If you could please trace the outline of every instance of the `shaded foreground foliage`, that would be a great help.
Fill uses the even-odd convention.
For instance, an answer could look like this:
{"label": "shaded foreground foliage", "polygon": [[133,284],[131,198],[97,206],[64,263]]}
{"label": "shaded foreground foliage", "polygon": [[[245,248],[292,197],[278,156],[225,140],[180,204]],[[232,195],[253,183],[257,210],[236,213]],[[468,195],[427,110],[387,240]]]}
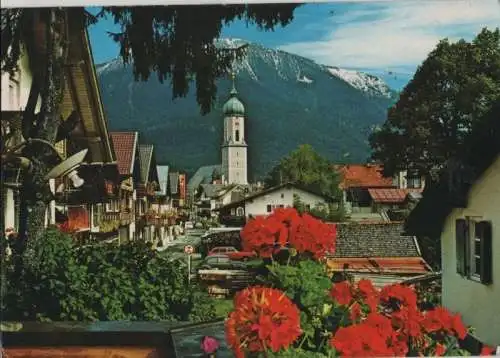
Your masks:
{"label": "shaded foreground foliage", "polygon": [[117,246],[107,244],[83,247],[77,246],[69,236],[54,228],[48,228],[34,246],[34,257],[33,264],[26,267],[14,264],[18,259],[16,251],[9,259],[3,255],[2,260],[6,268],[2,304],[3,320],[74,321],[138,320],[197,321],[209,320],[215,317],[215,309],[212,300],[193,286],[188,286],[185,268],[175,261],[169,261],[167,257],[159,255],[147,244],[142,242],[132,242]]}

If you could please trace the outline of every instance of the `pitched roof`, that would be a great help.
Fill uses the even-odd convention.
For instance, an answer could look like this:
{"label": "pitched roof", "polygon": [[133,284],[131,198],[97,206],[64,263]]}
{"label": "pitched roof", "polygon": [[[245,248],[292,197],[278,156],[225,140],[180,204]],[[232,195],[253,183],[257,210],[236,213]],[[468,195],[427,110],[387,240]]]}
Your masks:
{"label": "pitched roof", "polygon": [[214,170],[221,171],[221,165],[211,165],[207,166],[203,166],[198,169],[188,182],[188,191],[193,194],[198,188],[202,184],[207,184],[211,183],[212,174]]}
{"label": "pitched roof", "polygon": [[160,193],[164,195],[166,195],[168,191],[168,186],[167,188],[169,176],[169,166],[165,165],[158,165],[157,168],[158,175],[160,188]]}
{"label": "pitched roof", "polygon": [[137,146],[138,136],[138,132],[112,132],[110,133],[118,163],[118,170],[121,175],[129,175],[133,173],[135,155]]}
{"label": "pitched roof", "polygon": [[386,178],[382,176],[383,167],[381,165],[365,164],[353,164],[351,165],[335,166],[335,169],[341,174],[342,178],[340,185],[342,189],[353,187],[394,187],[393,178]]}
{"label": "pitched roof", "polygon": [[217,197],[223,193],[228,186],[223,184],[201,184],[201,186],[206,197],[211,198],[213,198]]}
{"label": "pitched roof", "polygon": [[149,178],[149,174],[151,167],[151,163],[153,155],[153,145],[149,144],[140,144],[138,149],[139,151],[140,178],[143,183],[147,183]]}
{"label": "pitched roof", "polygon": [[337,227],[336,252],[330,257],[348,258],[385,257],[420,257],[421,255],[418,245],[414,236],[406,236],[402,235],[404,227],[402,223],[387,222],[383,223],[337,223]]}
{"label": "pitched roof", "polygon": [[175,173],[169,173],[170,190],[171,194],[176,194],[178,193],[179,181],[179,173],[177,172],[173,172]]}
{"label": "pitched roof", "polygon": [[214,210],[218,210],[235,206],[239,205],[244,202],[260,197],[275,191],[285,187],[294,187],[300,190],[322,197],[327,198],[326,196],[322,194],[317,191],[303,186],[295,183],[289,182],[262,190],[250,195],[245,197],[238,201],[233,202]]}
{"label": "pitched roof", "polygon": [[419,257],[376,257],[372,258],[331,258],[327,260],[327,268],[334,271],[340,271],[355,272],[359,273],[364,272],[368,273],[397,274],[424,274],[432,270],[430,268],[423,258]]}
{"label": "pitched roof", "polygon": [[410,193],[418,193],[422,191],[421,189],[409,189],[387,188],[369,188],[368,191],[372,199],[376,203],[401,203],[405,201],[407,197]]}

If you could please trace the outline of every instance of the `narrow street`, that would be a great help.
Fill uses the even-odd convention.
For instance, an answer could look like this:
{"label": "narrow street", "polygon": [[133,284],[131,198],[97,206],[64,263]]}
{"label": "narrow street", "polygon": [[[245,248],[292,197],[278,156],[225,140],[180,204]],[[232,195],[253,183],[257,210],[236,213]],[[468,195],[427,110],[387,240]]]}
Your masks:
{"label": "narrow street", "polygon": [[173,261],[174,260],[179,259],[185,257],[184,250],[185,245],[190,245],[195,248],[195,252],[192,256],[193,259],[199,258],[199,254],[196,251],[197,246],[201,243],[201,236],[205,233],[205,229],[191,229],[186,231],[185,235],[178,236],[175,240],[169,242],[165,248],[161,247],[158,248],[158,251],[169,255]]}

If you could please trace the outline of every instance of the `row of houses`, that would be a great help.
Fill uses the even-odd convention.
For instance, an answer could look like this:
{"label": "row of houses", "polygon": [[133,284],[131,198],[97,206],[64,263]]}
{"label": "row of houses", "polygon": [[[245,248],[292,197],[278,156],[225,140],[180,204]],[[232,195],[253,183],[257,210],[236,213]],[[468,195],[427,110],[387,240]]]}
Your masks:
{"label": "row of houses", "polygon": [[[381,166],[372,164],[334,166],[332,169],[338,172],[341,181],[339,186],[342,192],[341,202],[337,202],[338,206],[342,206],[350,220],[359,222],[368,221],[401,221],[420,199],[425,185],[425,178],[417,175],[409,175],[407,171],[401,171],[393,178],[383,178]],[[219,214],[222,222],[239,222],[244,223],[248,217],[270,214],[275,207],[293,207],[295,198],[300,198],[303,204],[308,208],[324,205],[332,201],[315,188],[301,186],[294,183],[285,183],[269,188],[263,188],[260,184],[243,186],[237,184],[223,185],[215,179],[210,183],[194,183],[194,177],[189,186],[197,185],[193,201],[198,213],[206,216]]]}
{"label": "row of houses", "polygon": [[[61,124],[58,131],[58,137],[54,145],[47,144],[57,153],[52,177],[48,180],[53,196],[46,214],[45,225],[56,225],[80,239],[111,240],[116,239],[123,241],[134,239],[153,240],[166,240],[169,235],[185,199],[185,174],[173,172],[165,165],[157,165],[154,145],[142,143],[138,131],[120,132],[110,132],[102,100],[87,32],[79,10],[67,9],[68,15],[75,20],[70,22],[68,29],[69,40],[68,59],[63,98],[61,105]],[[23,136],[23,111],[27,104],[32,82],[29,53],[24,49],[18,65],[19,70],[14,74],[2,73],[1,99],[2,157],[22,147],[28,141]],[[2,162],[2,213],[3,227],[10,231],[18,231],[20,216],[20,192],[23,176],[29,174],[20,166]],[[65,168],[73,168],[69,173]]]}

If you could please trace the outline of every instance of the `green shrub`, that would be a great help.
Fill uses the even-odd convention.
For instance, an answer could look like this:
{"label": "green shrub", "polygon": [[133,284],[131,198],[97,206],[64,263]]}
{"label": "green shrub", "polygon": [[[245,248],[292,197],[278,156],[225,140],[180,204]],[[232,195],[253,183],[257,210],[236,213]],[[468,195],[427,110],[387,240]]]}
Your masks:
{"label": "green shrub", "polygon": [[70,237],[54,228],[49,228],[34,245],[32,264],[17,271],[11,266],[6,271],[7,285],[2,308],[5,320],[55,320],[80,321],[113,320],[165,320],[172,321],[193,319],[198,320],[210,319],[214,311],[196,291],[196,287],[192,288],[188,286],[185,270],[177,263],[151,249],[150,245],[142,242],[130,242],[120,246],[105,244],[81,247],[76,245]]}

